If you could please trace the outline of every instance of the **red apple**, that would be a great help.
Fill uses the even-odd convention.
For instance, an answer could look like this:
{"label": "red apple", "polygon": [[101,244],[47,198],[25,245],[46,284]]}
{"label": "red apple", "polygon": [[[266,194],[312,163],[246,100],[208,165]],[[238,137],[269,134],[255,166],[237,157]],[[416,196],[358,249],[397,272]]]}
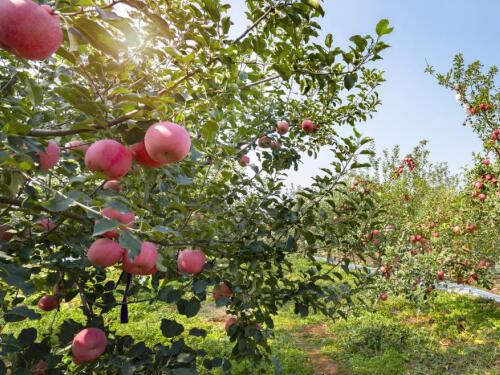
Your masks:
{"label": "red apple", "polygon": [[124,249],[116,242],[112,240],[106,238],[102,238],[95,241],[90,247],[87,254],[88,259],[90,263],[96,266],[107,267],[115,264],[121,260],[124,253]]}
{"label": "red apple", "polygon": [[388,298],[388,294],[385,292],[381,292],[379,295],[379,300],[384,301],[386,301]]}
{"label": "red apple", "polygon": [[470,223],[466,225],[466,228],[467,232],[471,233],[475,232],[477,228],[475,224],[470,224]]}
{"label": "red apple", "polygon": [[228,334],[229,332],[231,327],[237,323],[237,318],[233,316],[232,316],[228,318],[225,323],[225,330]]}
{"label": "red apple", "polygon": [[131,167],[132,163],[132,153],[125,146],[114,140],[107,139],[95,142],[89,147],[85,155],[85,164],[88,169],[95,172],[101,172],[109,179],[118,179],[127,174]]}
{"label": "red apple", "polygon": [[46,5],[41,6],[30,0],[0,0],[0,46],[10,52],[20,57],[31,60],[44,60],[58,50],[63,40],[63,34],[61,29],[58,15],[56,15],[50,6]]}
{"label": "red apple", "polygon": [[133,155],[134,159],[137,163],[147,167],[156,168],[163,167],[167,163],[161,163],[154,160],[150,157],[146,150],[144,140],[129,147]]}
{"label": "red apple", "polygon": [[156,245],[150,242],[144,241],[142,244],[140,254],[132,260],[128,257],[128,252],[126,249],[123,261],[123,267],[125,271],[132,274],[143,275],[149,275],[156,272],[156,263],[158,258],[158,254]]}
{"label": "red apple", "polygon": [[48,363],[43,360],[39,360],[31,369],[31,374],[34,375],[45,375],[46,371],[48,368]]}
{"label": "red apple", "polygon": [[233,293],[232,291],[226,283],[222,282],[221,283],[215,286],[213,290],[212,295],[213,299],[216,300],[222,297],[230,298],[231,297]]}
{"label": "red apple", "polygon": [[73,360],[76,364],[93,361],[99,357],[106,351],[107,341],[105,334],[101,329],[95,328],[86,328],[81,331],[74,337],[71,348]]}
{"label": "red apple", "polygon": [[278,140],[273,140],[275,139],[271,140],[271,144],[270,145],[271,149],[275,150],[279,150],[281,147],[281,142]]}
{"label": "red apple", "polygon": [[249,165],[250,164],[250,160],[249,156],[243,154],[239,160],[239,164],[243,167],[245,167]]}
{"label": "red apple", "polygon": [[190,249],[186,249],[179,252],[177,263],[179,272],[182,272],[192,274],[196,274],[202,272],[204,268],[206,261],[206,257],[203,251]]}
{"label": "red apple", "polygon": [[315,128],[315,126],[313,122],[311,120],[307,119],[301,123],[301,127],[305,132],[309,133],[314,132]]}
{"label": "red apple", "polygon": [[[57,143],[53,140],[49,141],[45,150],[38,153],[40,165],[40,169],[45,171],[50,169],[54,167],[59,162],[60,154],[60,149]],[[6,0],[1,0],[4,1]]]}
{"label": "red apple", "polygon": [[107,180],[103,185],[103,189],[107,189],[117,191],[115,192],[120,192],[121,190],[120,182],[117,180]]}
{"label": "red apple", "polygon": [[484,186],[484,184],[483,183],[479,181],[475,181],[473,184],[473,185],[477,190],[481,190]]}
{"label": "red apple", "polygon": [[178,162],[184,159],[190,151],[191,145],[191,139],[187,130],[182,126],[166,121],[162,121],[150,126],[146,132],[144,139],[145,147],[148,155],[155,161],[162,164],[166,164]]}
{"label": "red apple", "polygon": [[289,129],[289,125],[288,122],[284,121],[278,121],[277,123],[276,132],[281,135],[283,135],[287,133]]}
{"label": "red apple", "polygon": [[272,140],[270,137],[266,136],[261,136],[258,140],[257,142],[259,147],[264,148],[270,148],[271,146]]}
{"label": "red apple", "polygon": [[380,233],[381,232],[377,229],[374,229],[372,232],[372,236],[374,237],[378,237]]}
{"label": "red apple", "polygon": [[51,231],[55,229],[56,228],[56,224],[51,220],[48,218],[43,218],[39,220],[35,223],[39,226],[45,231]]}
{"label": "red apple", "polygon": [[437,279],[441,281],[443,281],[445,278],[445,272],[443,271],[438,271],[437,274]]}
{"label": "red apple", "polygon": [[493,178],[494,177],[490,174],[486,174],[484,178],[486,179],[484,180],[491,181]]}
{"label": "red apple", "polygon": [[[126,230],[128,225],[129,227],[135,219],[135,216],[133,212],[121,212],[117,210],[110,208],[104,208],[102,211],[102,215],[109,219],[113,219],[125,225],[120,227]],[[107,232],[103,233],[103,236],[107,238],[116,238],[119,234],[117,230],[112,230]]]}
{"label": "red apple", "polygon": [[486,195],[482,193],[478,195],[478,199],[482,202],[484,202],[486,199]]}
{"label": "red apple", "polygon": [[11,228],[8,225],[0,224],[0,240],[6,241],[10,241],[12,239],[13,235],[12,233],[8,232]]}
{"label": "red apple", "polygon": [[38,302],[38,306],[41,310],[46,311],[51,311],[58,307],[59,303],[57,296],[53,295],[45,295],[40,298]]}
{"label": "red apple", "polygon": [[491,164],[491,163],[489,159],[485,159],[482,161],[483,165],[488,166]]}

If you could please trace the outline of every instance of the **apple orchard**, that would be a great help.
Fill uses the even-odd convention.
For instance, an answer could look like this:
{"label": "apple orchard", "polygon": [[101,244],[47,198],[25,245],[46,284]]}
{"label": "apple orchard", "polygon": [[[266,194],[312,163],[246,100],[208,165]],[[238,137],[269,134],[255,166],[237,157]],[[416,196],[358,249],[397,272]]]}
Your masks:
{"label": "apple orchard", "polygon": [[[489,286],[493,276],[493,260],[498,253],[499,187],[498,93],[493,86],[494,71],[483,75],[480,65],[465,68],[459,56],[451,73],[436,76],[442,85],[455,91],[468,112],[465,116],[485,143],[484,157],[470,173],[468,186],[440,217],[429,217],[444,202],[437,199],[422,207],[415,196],[428,190],[421,152],[410,155],[388,169],[383,182],[366,176],[371,142],[354,127],[373,115],[380,103],[376,90],[384,79],[376,64],[387,45],[382,39],[393,30],[386,19],[376,24],[373,35],[353,35],[346,50],[334,45],[331,33],[320,41],[318,19],[324,12],[318,0],[246,0],[248,27],[239,35],[234,35],[227,5],[218,0],[172,1],[113,0],[109,1],[66,0],[43,5],[29,0],[0,0],[0,259],[0,299],[5,327],[29,321],[29,327],[16,334],[0,331],[0,373],[25,374],[107,373],[193,374],[218,368],[229,374],[233,362],[245,359],[257,362],[274,360],[269,344],[278,310],[289,304],[300,317],[314,311],[331,318],[348,316],[354,303],[379,303],[398,293],[428,300],[436,282],[448,279]],[[163,337],[154,347],[115,332],[109,322],[129,323],[129,305],[155,303],[172,307],[187,318],[195,317],[204,303],[226,311],[225,330],[234,350],[229,357],[210,356],[204,348],[188,345],[182,335],[204,337],[207,333],[199,327],[189,330],[166,313],[159,323]],[[320,150],[330,151],[333,162],[308,188],[292,193],[285,189],[286,172],[298,166],[303,155],[316,156]],[[42,334],[34,327],[43,314],[56,314],[64,308],[78,309],[82,320],[59,320]],[[292,276],[295,255],[307,259],[311,267]],[[377,273],[348,270],[350,262],[379,266]],[[317,257],[327,253],[337,261],[325,267]],[[402,208],[400,199],[413,193],[413,201]]]}

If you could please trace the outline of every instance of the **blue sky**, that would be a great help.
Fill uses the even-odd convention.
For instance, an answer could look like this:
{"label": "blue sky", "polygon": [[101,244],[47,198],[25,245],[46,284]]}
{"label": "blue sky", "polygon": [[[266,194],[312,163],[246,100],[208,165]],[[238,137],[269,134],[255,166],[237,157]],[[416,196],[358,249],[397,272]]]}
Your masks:
{"label": "blue sky", "polygon": [[[325,0],[323,4],[327,15],[321,21],[323,35],[333,33],[335,43],[344,47],[351,35],[373,33],[377,21],[386,17],[395,28],[394,32],[384,39],[393,47],[383,53],[384,60],[377,62],[377,66],[385,71],[387,80],[379,91],[383,104],[372,120],[358,126],[363,133],[375,138],[377,151],[399,144],[403,153],[409,152],[422,139],[428,140],[432,161],[448,163],[452,172],[458,173],[465,165],[470,164],[472,152],[481,150],[481,145],[471,130],[461,125],[465,117],[463,109],[456,103],[454,94],[437,85],[434,78],[425,73],[426,60],[440,71],[448,70],[455,54],[462,51],[467,62],[479,59],[487,66],[500,63],[500,46],[498,42],[500,35],[500,1],[490,0]],[[319,168],[328,166],[331,157],[325,153],[315,160],[306,159],[298,172],[290,173],[290,183],[303,186],[310,184],[310,178],[319,172]],[[244,0],[233,0],[231,13],[236,23],[233,32],[237,32],[247,24],[243,20]]]}

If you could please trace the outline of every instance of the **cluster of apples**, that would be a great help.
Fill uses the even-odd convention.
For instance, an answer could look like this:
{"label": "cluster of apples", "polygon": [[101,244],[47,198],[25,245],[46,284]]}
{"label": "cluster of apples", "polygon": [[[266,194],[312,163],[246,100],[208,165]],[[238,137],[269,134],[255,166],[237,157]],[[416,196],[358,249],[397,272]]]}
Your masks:
{"label": "cluster of apples", "polygon": [[63,34],[60,24],[59,17],[50,6],[45,4],[40,5],[30,0],[0,0],[0,47],[19,57],[31,60],[43,60],[49,57],[58,50],[62,43],[63,39]]}
{"label": "cluster of apples", "polygon": [[[473,186],[475,190],[471,194],[472,198],[477,198],[480,202],[484,202],[487,198],[487,196],[483,190],[484,190],[487,184],[491,184],[493,186],[498,186],[498,180],[492,173],[486,173],[482,176],[481,180],[477,180],[473,182]],[[490,166],[491,162],[489,159],[483,159],[482,164],[487,168]]]}
{"label": "cluster of apples", "polygon": [[[281,148],[281,142],[277,139],[274,138],[267,135],[262,135],[257,140],[257,144],[260,148],[277,150]],[[306,119],[301,123],[301,129],[307,133],[311,133],[316,132],[320,129],[320,125],[314,124],[313,120]],[[275,130],[279,135],[285,135],[289,130],[290,126],[288,122],[284,120],[281,120],[277,122]],[[241,166],[245,167],[250,164],[250,158],[246,155],[242,155],[238,161]]]}
{"label": "cluster of apples", "polygon": [[413,171],[415,167],[415,163],[413,158],[409,156],[408,156],[403,159],[403,163],[399,165],[396,169],[394,173],[395,173],[396,177],[399,177],[404,171],[405,164],[411,172],[412,171]]}
{"label": "cluster of apples", "polygon": [[490,143],[492,144],[496,142],[499,139],[500,135],[500,129],[496,128],[497,129],[494,129],[491,135],[490,139]]}
{"label": "cluster of apples", "polygon": [[485,112],[489,111],[493,109],[492,105],[489,103],[481,103],[480,105],[476,106],[467,106],[467,110],[468,114],[472,116],[475,115],[480,112]]}

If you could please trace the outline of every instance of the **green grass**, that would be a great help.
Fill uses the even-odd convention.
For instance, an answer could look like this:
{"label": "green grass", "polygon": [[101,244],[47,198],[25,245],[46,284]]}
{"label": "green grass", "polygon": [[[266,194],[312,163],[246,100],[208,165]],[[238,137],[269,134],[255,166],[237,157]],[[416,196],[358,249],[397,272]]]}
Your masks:
{"label": "green grass", "polygon": [[[273,353],[280,361],[284,374],[306,375],[321,374],[325,363],[335,364],[342,375],[431,375],[446,374],[459,375],[500,374],[500,307],[493,302],[440,292],[432,303],[425,307],[419,307],[401,298],[391,298],[387,302],[378,304],[374,311],[360,311],[358,315],[345,320],[331,321],[320,315],[311,315],[303,319],[295,315],[291,306],[282,309],[275,319],[275,330],[271,342]],[[204,304],[198,316],[194,318],[187,318],[177,313],[175,309],[162,303],[129,305],[130,323],[123,325],[119,323],[119,308],[107,314],[105,324],[119,335],[128,335],[149,345],[168,341],[162,335],[159,322],[165,318],[176,320],[185,326],[183,337],[188,344],[196,348],[205,348],[210,356],[229,356],[232,346],[223,328],[225,314],[224,309],[217,309],[211,301]],[[41,333],[49,333],[53,325],[55,333],[59,324],[65,319],[70,318],[83,323],[85,318],[76,305],[63,304],[60,312],[43,313],[41,320],[6,324],[2,333],[18,333],[21,329],[35,325]],[[242,362],[233,364],[233,373],[237,375],[252,374],[275,374],[274,366],[267,364],[257,367],[251,363]],[[203,338],[191,336],[187,333],[193,326],[207,330],[207,336]]]}

